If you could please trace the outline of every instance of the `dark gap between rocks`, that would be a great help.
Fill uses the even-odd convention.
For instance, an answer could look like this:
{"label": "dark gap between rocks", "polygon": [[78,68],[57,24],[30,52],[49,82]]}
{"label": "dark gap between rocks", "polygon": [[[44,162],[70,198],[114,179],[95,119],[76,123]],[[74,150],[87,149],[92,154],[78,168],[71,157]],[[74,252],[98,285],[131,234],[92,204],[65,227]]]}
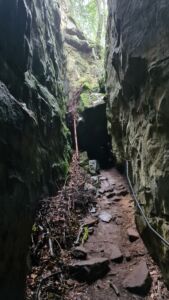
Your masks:
{"label": "dark gap between rocks", "polygon": [[[107,127],[106,104],[104,101],[100,101],[90,107],[85,108],[83,112],[79,115],[79,117],[77,124],[77,132],[78,144],[80,152],[86,151],[90,160],[94,159],[98,161],[102,169],[106,169],[112,167],[115,163],[115,159],[112,152],[111,143],[111,138],[108,132]],[[74,138],[73,121],[71,115],[72,114],[68,114],[67,121],[68,126],[71,132],[72,143],[74,149]]]}

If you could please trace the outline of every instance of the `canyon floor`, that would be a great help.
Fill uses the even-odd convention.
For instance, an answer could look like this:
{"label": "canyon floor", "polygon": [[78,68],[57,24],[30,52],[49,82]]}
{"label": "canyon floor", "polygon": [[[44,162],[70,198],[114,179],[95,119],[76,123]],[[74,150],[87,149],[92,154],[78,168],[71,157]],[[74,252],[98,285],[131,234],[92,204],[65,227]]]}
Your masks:
{"label": "canyon floor", "polygon": [[157,300],[164,299],[169,299],[169,292],[166,287],[159,269],[150,256],[142,240],[137,231],[135,223],[135,204],[130,194],[126,180],[116,169],[101,170],[99,174],[92,176],[83,171],[80,167],[76,159],[74,159],[71,165],[70,177],[65,184],[56,197],[43,200],[40,212],[38,214],[32,235],[31,257],[33,262],[33,267],[27,279],[27,299],[31,300],[52,299],[80,300],[151,299]]}

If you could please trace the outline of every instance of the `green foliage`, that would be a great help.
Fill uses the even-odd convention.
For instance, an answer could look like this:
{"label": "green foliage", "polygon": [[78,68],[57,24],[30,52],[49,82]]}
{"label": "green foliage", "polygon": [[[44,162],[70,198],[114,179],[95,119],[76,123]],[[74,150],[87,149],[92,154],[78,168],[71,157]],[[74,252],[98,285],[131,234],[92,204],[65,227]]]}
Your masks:
{"label": "green foliage", "polygon": [[89,76],[86,75],[85,77],[81,77],[79,81],[79,83],[82,87],[83,85],[83,91],[87,91],[88,90],[93,91],[97,89],[98,85],[95,79],[93,81],[92,79],[89,74]]}
{"label": "green foliage", "polygon": [[88,92],[82,92],[80,96],[80,99],[78,107],[78,111],[79,113],[83,112],[84,109],[90,105],[90,93]]}
{"label": "green foliage", "polygon": [[[97,33],[99,20],[99,16],[98,12],[97,1],[95,0],[70,0],[70,8],[71,14],[75,20],[79,28],[83,31],[86,36],[86,38],[95,44],[96,40]],[[104,15],[106,16],[106,11],[103,11]],[[106,36],[105,35],[105,31],[104,29],[103,36]],[[101,45],[104,45],[104,38],[102,40],[103,44]]]}
{"label": "green foliage", "polygon": [[62,182],[66,177],[68,173],[69,168],[69,164],[68,159],[67,161],[65,157],[64,160],[60,160],[59,162],[53,164],[52,167],[53,172],[55,179],[56,177],[58,182]]}
{"label": "green foliage", "polygon": [[85,81],[84,79],[83,84],[83,90],[80,96],[80,100],[78,109],[79,113],[83,111],[84,109],[84,108],[88,107],[92,104],[93,100],[97,100],[95,99],[93,99],[91,95],[93,94],[91,93],[98,89],[98,86],[97,86],[91,82]]}
{"label": "green foliage", "polygon": [[32,229],[33,234],[34,233],[37,232],[38,229],[36,225],[37,224],[33,224]]}
{"label": "green foliage", "polygon": [[84,106],[84,107],[88,107],[90,104],[90,94],[88,92],[86,93],[87,92],[81,94],[81,100]]}
{"label": "green foliage", "polygon": [[82,240],[82,244],[84,244],[88,239],[89,235],[89,231],[87,226],[84,227],[84,228]]}
{"label": "green foliage", "polygon": [[105,83],[105,78],[103,74],[102,76],[99,80],[98,82],[100,91],[101,93],[105,93],[106,92]]}
{"label": "green foliage", "polygon": [[82,152],[81,151],[80,156],[79,165],[87,171],[89,170],[89,159],[86,151]]}
{"label": "green foliage", "polygon": [[79,27],[86,35],[86,37],[94,41],[95,39],[96,34],[97,30],[97,21],[98,23],[97,8],[95,2],[95,0],[94,1],[92,0],[87,1],[83,0],[70,0],[71,4],[71,13],[76,21]]}

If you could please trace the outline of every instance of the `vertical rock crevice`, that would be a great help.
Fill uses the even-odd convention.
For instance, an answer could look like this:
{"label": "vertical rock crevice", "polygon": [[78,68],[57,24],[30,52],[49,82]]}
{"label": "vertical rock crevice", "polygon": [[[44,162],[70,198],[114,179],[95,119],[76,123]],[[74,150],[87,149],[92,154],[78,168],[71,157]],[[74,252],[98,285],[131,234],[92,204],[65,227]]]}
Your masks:
{"label": "vertical rock crevice", "polygon": [[[169,119],[169,103],[168,99],[169,91],[168,85],[169,75],[169,61],[168,57],[169,35],[169,24],[167,16],[169,12],[169,5],[168,1],[144,1],[136,2],[131,0],[126,2],[125,0],[118,1],[110,0],[108,2],[109,12],[107,34],[106,75],[106,80],[108,96],[107,112],[109,124],[109,128],[112,138],[112,147],[118,163],[122,163],[126,160],[130,160],[131,175],[134,187],[141,204],[145,211],[152,225],[165,239],[169,240],[169,207],[168,203],[169,185],[169,135],[168,131]],[[169,261],[169,254],[168,250],[160,241],[155,239],[151,232],[147,229],[138,211],[136,218],[138,226],[148,247],[160,265],[167,281],[169,284],[169,273],[166,266]]]}

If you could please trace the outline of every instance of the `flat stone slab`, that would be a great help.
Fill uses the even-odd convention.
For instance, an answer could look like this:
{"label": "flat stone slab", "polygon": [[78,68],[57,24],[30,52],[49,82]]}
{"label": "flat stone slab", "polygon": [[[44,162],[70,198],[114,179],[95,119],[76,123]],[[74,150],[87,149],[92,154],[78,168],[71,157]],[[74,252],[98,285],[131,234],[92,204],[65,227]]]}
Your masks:
{"label": "flat stone slab", "polygon": [[87,255],[87,251],[83,246],[79,246],[74,248],[73,248],[71,252],[72,256],[77,259],[86,259]]}
{"label": "flat stone slab", "polygon": [[107,192],[113,192],[114,190],[114,186],[110,185],[112,186],[105,187],[104,191],[105,189],[105,192],[109,193]]}
{"label": "flat stone slab", "polygon": [[108,192],[107,194],[106,192],[106,197],[108,198],[112,198],[117,195],[116,194],[115,192]]}
{"label": "flat stone slab", "polygon": [[125,190],[127,189],[124,189],[116,191],[116,195],[119,196],[125,196],[129,194],[129,191]]}
{"label": "flat stone slab", "polygon": [[147,265],[145,261],[141,261],[126,278],[123,283],[123,286],[129,291],[136,294],[143,296],[147,295],[151,287],[151,284],[152,280],[150,276],[149,269],[148,271]]}
{"label": "flat stone slab", "polygon": [[125,189],[125,186],[123,184],[119,184],[115,186],[117,187],[115,188],[120,189]]}
{"label": "flat stone slab", "polygon": [[100,176],[100,180],[103,181],[107,181],[108,179],[106,177],[102,176]]}
{"label": "flat stone slab", "polygon": [[130,242],[133,242],[137,240],[138,238],[139,240],[139,235],[137,231],[135,231],[137,230],[133,228],[129,228],[127,231],[127,232]]}
{"label": "flat stone slab", "polygon": [[106,258],[91,258],[91,259],[83,261],[74,262],[74,263],[69,265],[68,267],[70,272],[70,275],[77,280],[81,282],[92,282],[98,279],[104,277],[102,276],[106,275],[109,270],[109,260]]}
{"label": "flat stone slab", "polygon": [[85,218],[83,223],[85,227],[86,226],[90,226],[89,227],[93,226],[98,223],[98,219],[93,217],[89,217],[91,216]]}
{"label": "flat stone slab", "polygon": [[112,262],[122,263],[121,262],[123,261],[123,257],[122,253],[117,245],[113,245],[112,248],[112,252],[110,258]]}
{"label": "flat stone slab", "polygon": [[112,219],[112,215],[109,213],[105,211],[102,211],[99,215],[99,219],[104,222],[109,223]]}
{"label": "flat stone slab", "polygon": [[115,202],[118,202],[122,199],[120,197],[114,196],[111,200]]}

